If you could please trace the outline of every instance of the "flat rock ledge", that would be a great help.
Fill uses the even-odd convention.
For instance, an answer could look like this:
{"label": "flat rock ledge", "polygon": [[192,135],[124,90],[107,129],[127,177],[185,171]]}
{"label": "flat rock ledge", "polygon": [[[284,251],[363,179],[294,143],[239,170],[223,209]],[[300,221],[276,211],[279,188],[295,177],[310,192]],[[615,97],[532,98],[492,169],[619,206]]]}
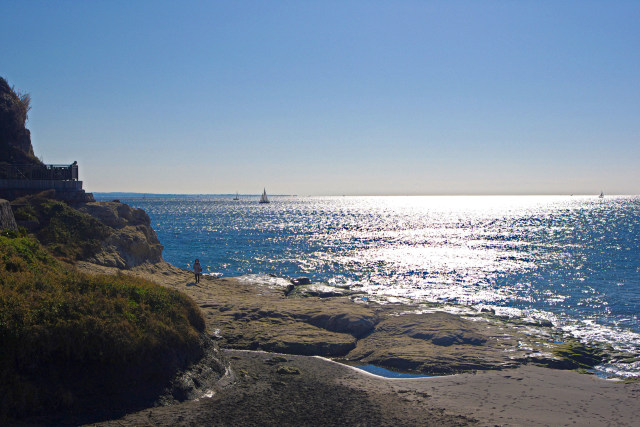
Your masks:
{"label": "flat rock ledge", "polygon": [[[553,359],[548,347],[540,337],[531,335],[529,327],[519,327],[487,313],[463,316],[446,312],[445,308],[426,304],[382,304],[363,300],[361,296],[301,297],[291,296],[286,287],[231,278],[205,277],[199,285],[195,284],[191,273],[162,262],[139,266],[124,272],[152,280],[185,293],[195,300],[205,315],[209,333],[216,338],[222,348],[253,350],[302,355],[314,355],[335,358],[357,363],[372,364],[402,371],[432,374],[448,374],[485,370],[509,368],[546,358]],[[79,268],[94,272],[115,273],[120,270],[80,262]]]}

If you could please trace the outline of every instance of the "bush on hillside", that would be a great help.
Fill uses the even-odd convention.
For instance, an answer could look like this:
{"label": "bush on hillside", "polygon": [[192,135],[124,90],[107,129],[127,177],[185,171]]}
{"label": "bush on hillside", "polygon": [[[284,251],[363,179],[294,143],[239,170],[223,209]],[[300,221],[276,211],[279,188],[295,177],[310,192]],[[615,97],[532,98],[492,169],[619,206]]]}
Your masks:
{"label": "bush on hillside", "polygon": [[2,121],[0,123],[3,126],[14,132],[24,127],[28,118],[28,113],[31,109],[31,99],[30,94],[16,91],[14,87],[9,86],[8,82],[4,78],[0,77],[0,109]]}
{"label": "bush on hillside", "polygon": [[52,199],[50,192],[44,192],[36,195],[23,197],[12,202],[17,206],[15,213],[16,221],[25,224],[29,232],[35,234],[39,241],[56,256],[70,262],[90,257],[101,250],[101,242],[113,232],[111,228],[90,215],[74,209],[63,202]]}
{"label": "bush on hillside", "polygon": [[112,276],[93,276],[82,274],[54,258],[33,238],[0,236],[0,396],[0,418],[83,406],[90,402],[117,403],[118,399],[129,404],[147,404],[176,372],[201,356],[200,335],[206,326],[197,305],[187,296],[144,280],[124,275]]}

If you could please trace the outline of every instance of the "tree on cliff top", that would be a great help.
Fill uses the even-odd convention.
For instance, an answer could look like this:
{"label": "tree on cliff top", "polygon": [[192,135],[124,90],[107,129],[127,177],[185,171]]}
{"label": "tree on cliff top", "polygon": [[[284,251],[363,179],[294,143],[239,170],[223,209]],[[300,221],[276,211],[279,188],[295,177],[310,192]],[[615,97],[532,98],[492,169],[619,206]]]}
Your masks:
{"label": "tree on cliff top", "polygon": [[25,126],[31,106],[31,96],[27,93],[16,92],[8,83],[4,78],[0,77],[0,163],[25,164],[41,164],[34,154],[29,131]]}

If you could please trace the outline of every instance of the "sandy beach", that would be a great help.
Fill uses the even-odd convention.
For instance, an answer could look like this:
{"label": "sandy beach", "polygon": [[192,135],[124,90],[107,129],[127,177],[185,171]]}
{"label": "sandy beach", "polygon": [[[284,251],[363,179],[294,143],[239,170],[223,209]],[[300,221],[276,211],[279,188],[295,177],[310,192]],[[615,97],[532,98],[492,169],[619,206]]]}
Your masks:
{"label": "sandy beach", "polygon": [[[398,379],[383,378],[323,357],[309,356],[226,348],[223,352],[230,368],[229,374],[198,399],[166,406],[150,408],[116,419],[96,424],[107,426],[136,425],[442,425],[498,425],[511,426],[534,425],[637,425],[640,417],[640,385],[604,380],[591,375],[530,365],[424,378]],[[248,293],[253,292],[267,305],[273,296],[263,287],[238,282],[232,286],[220,279],[205,278],[200,286],[195,286],[190,273],[167,264],[136,268],[131,272],[187,293],[203,308],[211,327],[218,334],[221,320],[210,312],[223,304],[226,308],[223,312],[232,311],[229,300],[234,296],[250,304]],[[113,273],[116,271],[89,264],[81,264],[80,268],[86,271]],[[312,299],[296,299],[302,303],[313,304]]]}
{"label": "sandy beach", "polygon": [[[169,406],[152,408],[99,424],[104,426],[139,425],[376,425],[432,425],[451,426],[468,425],[535,426],[608,425],[629,426],[638,425],[640,389],[636,385],[618,384],[569,371],[560,371],[530,366],[504,371],[492,371],[431,378],[395,379],[383,378],[318,357],[282,355],[278,364],[273,364],[274,354],[239,350],[224,351],[237,375],[232,383],[211,397]],[[299,374],[279,374],[277,365],[296,368]]]}

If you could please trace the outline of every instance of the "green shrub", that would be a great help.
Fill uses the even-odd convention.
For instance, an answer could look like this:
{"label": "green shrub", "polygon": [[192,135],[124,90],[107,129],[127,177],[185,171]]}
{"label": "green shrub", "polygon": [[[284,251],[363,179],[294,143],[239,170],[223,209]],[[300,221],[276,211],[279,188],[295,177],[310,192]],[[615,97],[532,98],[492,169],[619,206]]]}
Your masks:
{"label": "green shrub", "polygon": [[54,258],[32,238],[0,236],[0,396],[0,420],[9,414],[16,415],[80,405],[91,390],[115,393],[122,388],[143,384],[160,384],[188,363],[200,356],[199,336],[205,327],[204,320],[196,304],[185,295],[144,280],[124,275],[110,276],[95,276],[83,274]]}
{"label": "green shrub", "polygon": [[12,238],[18,237],[20,235],[19,231],[12,230],[10,229],[3,229],[0,233],[0,235],[7,237]]}
{"label": "green shrub", "polygon": [[32,205],[27,205],[19,208],[15,211],[14,216],[17,221],[32,221],[37,222],[38,220],[35,209]]}
{"label": "green shrub", "polygon": [[55,256],[69,262],[81,259],[85,259],[99,252],[102,246],[102,241],[108,237],[113,230],[92,216],[72,208],[63,202],[51,199],[44,192],[38,195],[25,197],[13,202],[19,206],[16,210],[15,215],[17,221],[27,221],[28,231],[34,234],[42,244],[46,246]]}

